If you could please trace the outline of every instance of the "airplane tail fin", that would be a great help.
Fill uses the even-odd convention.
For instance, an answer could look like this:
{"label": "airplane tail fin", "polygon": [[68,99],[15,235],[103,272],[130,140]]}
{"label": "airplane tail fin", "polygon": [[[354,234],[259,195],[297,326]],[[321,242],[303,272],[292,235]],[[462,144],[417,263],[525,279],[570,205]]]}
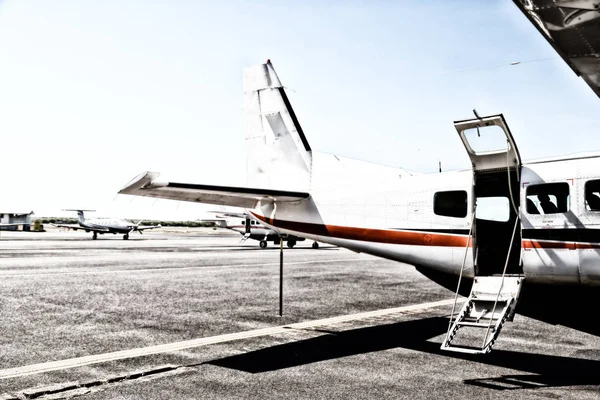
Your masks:
{"label": "airplane tail fin", "polygon": [[251,187],[286,190],[308,191],[310,187],[310,177],[312,166],[312,151],[284,89],[270,61],[268,59],[266,63],[244,69],[244,85],[245,137],[247,160],[247,185]]}
{"label": "airplane tail fin", "polygon": [[65,209],[62,211],[73,211],[77,212],[78,217],[78,221],[81,223],[84,223],[85,221],[85,217],[84,212],[88,211],[89,212],[93,212],[96,210],[92,210],[74,209]]}

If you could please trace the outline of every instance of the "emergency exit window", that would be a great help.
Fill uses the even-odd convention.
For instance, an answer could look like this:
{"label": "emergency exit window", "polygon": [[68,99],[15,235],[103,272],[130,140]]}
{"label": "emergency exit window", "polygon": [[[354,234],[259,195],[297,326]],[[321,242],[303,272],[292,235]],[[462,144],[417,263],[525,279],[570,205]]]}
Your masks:
{"label": "emergency exit window", "polygon": [[434,212],[436,215],[459,218],[463,218],[467,216],[467,191],[443,191],[434,193]]}
{"label": "emergency exit window", "polygon": [[541,214],[545,215],[549,214],[564,213],[568,212],[570,208],[570,203],[569,184],[565,182],[558,183],[554,183],[531,185],[527,187],[526,196],[526,210],[528,214]]}
{"label": "emergency exit window", "polygon": [[600,211],[600,180],[591,180],[585,183],[585,202],[586,210],[591,211]]}

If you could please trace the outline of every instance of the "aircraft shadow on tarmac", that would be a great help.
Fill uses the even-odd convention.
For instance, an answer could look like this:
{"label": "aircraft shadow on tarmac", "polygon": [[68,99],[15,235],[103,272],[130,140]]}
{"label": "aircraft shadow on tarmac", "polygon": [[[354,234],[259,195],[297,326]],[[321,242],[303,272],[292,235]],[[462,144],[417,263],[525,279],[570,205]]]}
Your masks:
{"label": "aircraft shadow on tarmac", "polygon": [[427,340],[446,332],[448,325],[448,318],[434,317],[424,319],[338,332],[296,342],[284,344],[242,354],[211,361],[207,364],[253,373],[258,373],[299,366],[321,361],[400,347],[445,357],[449,357],[526,372],[522,375],[507,375],[491,378],[465,380],[464,383],[491,389],[502,390],[550,387],[600,385],[600,361],[513,351],[495,350],[491,354],[475,356],[441,351],[440,344]]}

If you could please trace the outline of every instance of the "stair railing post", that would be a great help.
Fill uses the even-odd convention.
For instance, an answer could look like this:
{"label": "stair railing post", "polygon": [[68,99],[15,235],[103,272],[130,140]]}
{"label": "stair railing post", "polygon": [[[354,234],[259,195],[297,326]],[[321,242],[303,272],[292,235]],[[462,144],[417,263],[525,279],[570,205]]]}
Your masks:
{"label": "stair railing post", "polygon": [[464,256],[462,265],[460,270],[458,284],[453,305],[448,328],[446,339],[447,340],[450,334],[451,329],[453,321],[455,309],[462,278],[466,262],[467,254],[468,256],[468,251],[471,241],[472,234],[476,212],[476,205],[473,210],[473,213],[470,227]]}

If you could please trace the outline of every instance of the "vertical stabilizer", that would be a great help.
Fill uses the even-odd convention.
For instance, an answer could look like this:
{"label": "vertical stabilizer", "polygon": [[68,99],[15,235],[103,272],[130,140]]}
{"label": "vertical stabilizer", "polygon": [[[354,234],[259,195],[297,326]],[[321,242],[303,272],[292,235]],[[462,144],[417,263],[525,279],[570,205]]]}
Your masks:
{"label": "vertical stabilizer", "polygon": [[267,63],[244,69],[244,85],[245,137],[247,157],[247,185],[252,187],[269,188],[273,189],[306,191],[310,190],[310,177],[312,165],[312,152],[283,87],[271,63]]}
{"label": "vertical stabilizer", "polygon": [[78,222],[81,224],[85,223],[85,217],[84,212],[87,211],[92,212],[96,210],[91,210],[73,209],[65,209],[62,211],[73,211],[77,212],[78,218]]}

